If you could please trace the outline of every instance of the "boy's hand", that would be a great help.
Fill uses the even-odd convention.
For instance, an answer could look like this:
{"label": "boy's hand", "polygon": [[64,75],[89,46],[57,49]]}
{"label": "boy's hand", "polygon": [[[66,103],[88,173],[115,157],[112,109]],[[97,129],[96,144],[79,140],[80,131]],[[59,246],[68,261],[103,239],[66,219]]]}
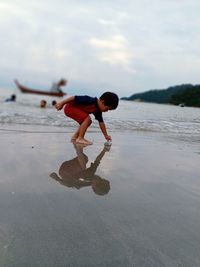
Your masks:
{"label": "boy's hand", "polygon": [[63,107],[63,103],[61,102],[59,102],[55,104],[55,108],[58,110],[61,110]]}
{"label": "boy's hand", "polygon": [[112,140],[111,136],[107,135],[105,135],[105,139],[108,141],[112,141]]}

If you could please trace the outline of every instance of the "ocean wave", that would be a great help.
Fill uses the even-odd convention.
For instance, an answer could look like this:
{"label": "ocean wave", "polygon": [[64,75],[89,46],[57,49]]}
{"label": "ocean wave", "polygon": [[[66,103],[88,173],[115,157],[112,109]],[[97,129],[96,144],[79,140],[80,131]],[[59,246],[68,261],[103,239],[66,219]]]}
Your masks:
{"label": "ocean wave", "polygon": [[[200,134],[200,116],[199,109],[183,109],[176,107],[162,105],[144,104],[138,103],[122,102],[117,110],[105,114],[104,118],[108,129],[112,131],[137,131],[170,133],[183,134]],[[46,109],[40,109],[37,102],[30,102],[30,98],[29,101],[12,103],[1,103],[0,116],[0,124],[39,125],[61,127],[67,127],[72,128],[77,127],[77,123],[65,116],[62,111],[57,111],[49,105]],[[95,130],[99,127],[97,121],[93,120],[93,123],[90,129]]]}

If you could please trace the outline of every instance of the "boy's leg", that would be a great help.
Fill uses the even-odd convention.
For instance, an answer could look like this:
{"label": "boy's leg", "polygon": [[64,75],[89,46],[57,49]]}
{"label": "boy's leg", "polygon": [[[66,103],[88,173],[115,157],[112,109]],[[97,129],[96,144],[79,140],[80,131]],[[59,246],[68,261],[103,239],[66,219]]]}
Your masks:
{"label": "boy's leg", "polygon": [[74,143],[74,147],[76,151],[78,159],[78,161],[82,170],[85,170],[86,169],[86,165],[88,161],[88,157],[85,155],[83,151],[84,145],[80,144]]}
{"label": "boy's leg", "polygon": [[84,137],[86,132],[88,128],[91,124],[92,122],[90,116],[87,116],[80,126],[78,130],[79,132],[78,136],[76,140],[76,143],[88,145],[91,145],[92,143],[92,142],[85,139]]}
{"label": "boy's leg", "polygon": [[79,130],[80,126],[78,129],[71,138],[71,141],[74,142],[75,142],[79,135]]}
{"label": "boy's leg", "polygon": [[[65,104],[64,111],[65,115],[73,119],[79,123],[81,125],[88,116],[88,115],[85,111],[79,110],[81,109],[77,106],[68,104],[66,106]],[[77,141],[76,140],[79,136],[80,126],[76,132],[75,132],[71,138],[72,143],[73,142]]]}

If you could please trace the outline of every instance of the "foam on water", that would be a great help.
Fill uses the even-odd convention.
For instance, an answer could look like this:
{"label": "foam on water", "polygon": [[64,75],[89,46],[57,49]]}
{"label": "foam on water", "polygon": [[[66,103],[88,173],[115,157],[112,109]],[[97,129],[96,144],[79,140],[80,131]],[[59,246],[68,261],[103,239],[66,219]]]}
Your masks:
{"label": "foam on water", "polygon": [[[118,109],[104,114],[104,119],[108,129],[114,131],[143,131],[158,132],[180,134],[200,135],[200,109],[196,108],[190,108],[186,107],[182,108],[177,106],[142,103],[124,101],[120,101]],[[39,108],[39,103],[42,98],[41,96],[23,95],[17,96],[17,102],[4,102],[4,97],[0,96],[0,123],[3,124],[40,125],[62,127],[77,127],[77,123],[66,117],[62,111],[56,111],[51,105],[53,98],[49,97],[44,97],[47,101],[47,108],[43,109]],[[94,119],[91,128],[94,130],[98,128],[98,124]]]}

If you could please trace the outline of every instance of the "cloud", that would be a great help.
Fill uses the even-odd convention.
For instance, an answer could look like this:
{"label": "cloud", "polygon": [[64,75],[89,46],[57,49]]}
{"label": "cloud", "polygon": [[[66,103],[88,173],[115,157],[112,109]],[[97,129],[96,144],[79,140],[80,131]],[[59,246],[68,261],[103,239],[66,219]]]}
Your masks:
{"label": "cloud", "polygon": [[124,36],[120,35],[116,35],[106,39],[102,39],[93,37],[89,40],[89,44],[95,49],[98,60],[112,64],[122,65],[123,66],[130,65],[132,58],[133,58],[132,53],[130,49],[129,44],[127,40]]}
{"label": "cloud", "polygon": [[1,15],[0,19],[3,20],[10,17],[10,16],[17,15],[21,15],[22,12],[21,9],[18,8],[17,5],[13,4],[5,3],[0,3],[0,7]]}
{"label": "cloud", "polygon": [[116,24],[114,21],[101,18],[100,18],[96,21],[99,23],[103,25],[107,25],[105,26],[110,25],[111,25],[111,26]]}
{"label": "cloud", "polygon": [[0,45],[0,81],[16,77],[30,81],[36,80],[42,83],[65,75],[70,81],[69,87],[72,82],[85,85],[92,88],[115,88],[122,87],[126,90],[137,91],[178,83],[187,80],[195,83],[199,83],[199,62],[200,54],[199,50],[200,40],[199,34],[200,22],[199,10],[200,6],[199,0],[190,1],[186,0],[172,0],[163,1],[153,0],[150,5],[148,0],[114,0],[109,1],[75,0],[53,0],[49,1],[41,0],[28,1],[24,0],[0,0],[0,34],[2,38]]}

